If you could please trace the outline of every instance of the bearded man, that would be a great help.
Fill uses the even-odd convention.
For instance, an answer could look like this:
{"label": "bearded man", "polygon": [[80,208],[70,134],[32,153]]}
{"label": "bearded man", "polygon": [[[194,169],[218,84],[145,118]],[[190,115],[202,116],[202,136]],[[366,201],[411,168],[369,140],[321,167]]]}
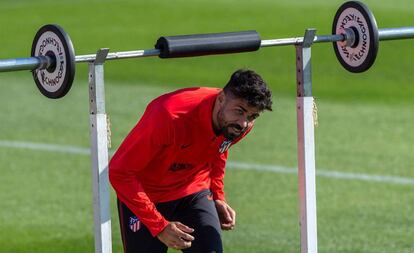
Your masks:
{"label": "bearded man", "polygon": [[259,75],[251,70],[238,70],[232,74],[230,79],[223,89],[202,87],[186,88],[162,95],[149,103],[141,119],[125,139],[110,161],[109,170],[110,181],[117,194],[121,233],[125,252],[167,253],[168,247],[188,253],[222,253],[221,230],[232,230],[236,223],[236,213],[225,200],[224,189],[225,164],[228,156],[228,149],[251,131],[255,121],[264,110],[272,110],[272,95],[267,85]]}

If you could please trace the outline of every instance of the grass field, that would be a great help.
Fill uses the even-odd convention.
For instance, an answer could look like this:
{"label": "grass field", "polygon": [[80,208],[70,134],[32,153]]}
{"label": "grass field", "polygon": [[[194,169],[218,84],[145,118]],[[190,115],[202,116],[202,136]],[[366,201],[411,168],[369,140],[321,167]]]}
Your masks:
{"label": "grass field", "polygon": [[[54,152],[1,146],[1,142],[43,143],[87,148],[89,144],[86,65],[78,65],[76,82],[67,97],[57,101],[48,100],[39,94],[28,72],[0,73],[0,90],[0,252],[93,252],[93,228],[90,159],[88,155]],[[71,36],[78,55],[91,53],[103,46],[115,51],[151,48],[159,36],[164,35],[257,29],[264,38],[299,36],[308,27],[316,27],[320,33],[329,33],[332,18],[341,1],[252,1],[96,1],[6,1],[0,4],[2,8],[0,36],[0,58],[27,56],[35,31],[44,23],[60,23]],[[413,41],[383,42],[375,66],[366,73],[357,75],[346,72],[337,63],[330,45],[313,47],[313,87],[319,111],[319,126],[316,130],[316,154],[317,170],[324,171],[400,177],[414,182],[413,130],[413,115],[414,75],[412,69]],[[186,86],[221,86],[235,68],[244,67],[256,69],[269,82],[275,95],[275,111],[262,116],[251,134],[231,150],[230,161],[261,165],[271,165],[296,168],[296,130],[294,48],[271,48],[248,54],[170,60],[148,59],[109,62],[105,65],[106,75],[107,108],[112,124],[112,140],[114,150],[136,122],[148,101],[162,93]],[[319,252],[357,253],[361,252],[414,253],[414,184],[352,180],[319,176],[317,182]],[[238,211],[238,224],[236,230],[224,234],[225,252],[299,252],[297,175],[265,171],[230,168],[226,176],[226,191],[230,204]],[[414,25],[414,2],[408,0],[384,1],[367,1],[376,16],[379,26],[386,27]],[[112,206],[114,252],[122,252],[114,200]]]}

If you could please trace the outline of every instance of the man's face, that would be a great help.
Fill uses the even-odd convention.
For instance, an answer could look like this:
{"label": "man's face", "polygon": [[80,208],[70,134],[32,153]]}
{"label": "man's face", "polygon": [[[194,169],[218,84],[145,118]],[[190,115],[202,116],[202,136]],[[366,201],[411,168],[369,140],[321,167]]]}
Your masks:
{"label": "man's face", "polygon": [[223,93],[219,100],[219,109],[217,115],[217,121],[219,133],[223,135],[228,139],[233,140],[241,135],[248,129],[253,125],[255,119],[260,116],[261,111],[258,108],[250,106],[244,99],[237,98],[231,95],[227,95]]}

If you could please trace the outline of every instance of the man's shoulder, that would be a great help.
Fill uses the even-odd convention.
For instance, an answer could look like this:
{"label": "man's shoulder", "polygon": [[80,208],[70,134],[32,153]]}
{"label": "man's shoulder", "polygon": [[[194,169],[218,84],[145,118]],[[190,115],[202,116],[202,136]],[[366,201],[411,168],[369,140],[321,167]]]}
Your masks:
{"label": "man's shoulder", "polygon": [[184,88],[168,93],[164,94],[158,98],[165,101],[176,101],[180,102],[183,100],[187,100],[200,101],[207,97],[216,95],[223,89],[211,87],[191,87],[189,88]]}
{"label": "man's shoulder", "polygon": [[174,91],[160,96],[152,101],[150,105],[153,107],[157,107],[159,110],[163,110],[173,115],[184,114],[190,112],[198,107],[204,101],[217,96],[217,95],[221,90],[220,88],[202,87],[194,87],[190,88],[185,88]]}

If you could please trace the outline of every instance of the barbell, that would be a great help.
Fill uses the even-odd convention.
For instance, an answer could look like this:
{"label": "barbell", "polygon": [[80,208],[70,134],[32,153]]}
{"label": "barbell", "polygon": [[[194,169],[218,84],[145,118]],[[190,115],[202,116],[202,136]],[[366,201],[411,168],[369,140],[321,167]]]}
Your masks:
{"label": "barbell", "polygon": [[[346,70],[356,73],[363,72],[369,69],[375,61],[380,41],[410,38],[414,38],[414,27],[405,27],[378,29],[374,15],[364,3],[356,1],[349,1],[341,5],[335,14],[332,26],[332,35],[315,36],[313,43],[332,42],[335,53],[340,63]],[[36,84],[42,94],[49,98],[60,98],[66,95],[70,89],[75,75],[75,63],[82,62],[92,62],[97,58],[95,54],[75,56],[73,45],[69,36],[59,25],[49,25],[42,26],[37,32],[32,43],[31,57],[27,58],[0,59],[0,72],[23,70],[31,70]],[[189,57],[218,54],[224,54],[255,51],[262,47],[293,45],[300,45],[305,38],[299,37],[265,40],[261,40],[259,35],[255,30],[245,31],[220,33],[171,36],[160,37],[157,41],[154,49],[131,51],[108,53],[106,60],[155,56],[162,58],[168,58]]]}

